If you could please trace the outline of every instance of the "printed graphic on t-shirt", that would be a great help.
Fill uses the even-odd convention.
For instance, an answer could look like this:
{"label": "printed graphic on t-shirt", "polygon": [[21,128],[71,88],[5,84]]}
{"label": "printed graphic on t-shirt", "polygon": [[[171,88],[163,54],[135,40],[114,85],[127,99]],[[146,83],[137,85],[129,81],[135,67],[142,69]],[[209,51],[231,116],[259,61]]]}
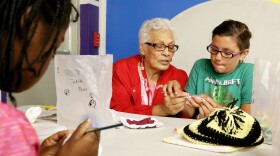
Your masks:
{"label": "printed graphic on t-shirt", "polygon": [[221,85],[219,86],[223,85],[221,86],[228,85],[240,85],[240,79],[235,79],[225,80],[221,80],[223,81],[218,80],[208,77],[206,77],[205,82],[211,83],[215,85]]}
{"label": "printed graphic on t-shirt", "polygon": [[205,80],[205,81],[208,85],[209,83],[208,94],[212,99],[218,103],[223,106],[225,106],[229,103],[232,102],[233,98],[237,98],[232,95],[232,94],[234,90],[239,87],[240,83],[240,79],[236,79],[222,80],[215,79],[210,77],[206,77]]}

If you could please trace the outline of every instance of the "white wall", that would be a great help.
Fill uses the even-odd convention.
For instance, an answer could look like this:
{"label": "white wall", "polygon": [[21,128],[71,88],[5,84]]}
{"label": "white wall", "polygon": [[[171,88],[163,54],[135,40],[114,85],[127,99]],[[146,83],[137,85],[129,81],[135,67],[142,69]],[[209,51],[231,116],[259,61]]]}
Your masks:
{"label": "white wall", "polygon": [[[18,105],[18,106],[27,105],[55,105],[56,103],[55,80],[54,82],[54,66],[53,59],[50,63],[49,67],[44,75],[39,82],[30,89],[26,91],[19,93],[15,93],[13,94],[16,98]],[[8,97],[8,103],[11,103],[9,99]]]}
{"label": "white wall", "polygon": [[[81,52],[79,52],[80,48],[80,39],[79,41],[80,35],[80,23],[79,21],[75,22],[76,23],[71,22],[67,31],[65,35],[65,37],[64,41],[60,46],[58,50],[61,51],[70,51],[72,55],[77,55]],[[80,1],[78,0],[72,0],[72,2],[76,7],[78,10],[79,11],[80,9],[79,4],[80,6]]]}

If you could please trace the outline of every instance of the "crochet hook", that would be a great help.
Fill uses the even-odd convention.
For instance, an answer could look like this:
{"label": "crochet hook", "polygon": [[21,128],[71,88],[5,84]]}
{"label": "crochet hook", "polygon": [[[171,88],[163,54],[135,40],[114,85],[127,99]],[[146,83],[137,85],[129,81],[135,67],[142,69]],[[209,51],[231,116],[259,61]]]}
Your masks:
{"label": "crochet hook", "polygon": [[121,123],[113,125],[112,125],[99,128],[91,130],[85,132],[85,134],[91,132],[95,132],[108,129],[117,127],[122,126],[124,125]]}

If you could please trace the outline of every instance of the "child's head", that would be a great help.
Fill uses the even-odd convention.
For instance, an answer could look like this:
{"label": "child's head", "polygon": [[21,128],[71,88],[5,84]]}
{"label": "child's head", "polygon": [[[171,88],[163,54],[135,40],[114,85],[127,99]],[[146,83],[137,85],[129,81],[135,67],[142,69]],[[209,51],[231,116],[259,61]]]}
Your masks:
{"label": "child's head", "polygon": [[212,40],[216,35],[223,36],[232,37],[235,41],[240,51],[247,49],[249,49],[250,45],[251,33],[248,28],[247,25],[238,21],[230,20],[226,20],[216,27],[212,32]]}
{"label": "child's head", "polygon": [[207,49],[211,54],[211,61],[214,68],[216,72],[221,73],[228,74],[234,71],[239,63],[239,62],[243,62],[244,59],[247,55],[249,51],[251,33],[248,28],[245,24],[238,21],[230,20],[226,20],[219,25],[213,30],[212,35],[212,42],[207,48]]}
{"label": "child's head", "polygon": [[1,0],[0,5],[1,12],[0,15],[1,22],[0,29],[0,89],[9,92],[17,92],[25,90],[29,88],[38,81],[45,71],[51,59],[54,55],[55,51],[64,39],[64,35],[70,21],[70,15],[73,8],[75,11],[73,22],[78,20],[78,13],[75,7],[72,5],[71,0]]}

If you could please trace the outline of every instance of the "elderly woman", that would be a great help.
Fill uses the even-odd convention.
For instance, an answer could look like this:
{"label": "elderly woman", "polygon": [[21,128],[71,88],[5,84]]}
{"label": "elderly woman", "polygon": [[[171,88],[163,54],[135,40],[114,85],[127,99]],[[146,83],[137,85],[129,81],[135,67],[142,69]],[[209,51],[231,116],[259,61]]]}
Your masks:
{"label": "elderly woman", "polygon": [[134,56],[120,60],[114,63],[113,70],[113,92],[110,105],[110,108],[118,111],[139,114],[162,116],[171,116],[175,115],[179,117],[188,116],[183,112],[184,108],[185,98],[180,98],[164,97],[162,90],[163,85],[172,80],[177,80],[182,87],[186,84],[188,77],[185,71],[176,68],[170,64],[175,53],[179,47],[175,42],[172,28],[168,19],[159,18],[155,18],[150,20],[145,21],[142,25],[139,32],[139,43],[140,55]]}

